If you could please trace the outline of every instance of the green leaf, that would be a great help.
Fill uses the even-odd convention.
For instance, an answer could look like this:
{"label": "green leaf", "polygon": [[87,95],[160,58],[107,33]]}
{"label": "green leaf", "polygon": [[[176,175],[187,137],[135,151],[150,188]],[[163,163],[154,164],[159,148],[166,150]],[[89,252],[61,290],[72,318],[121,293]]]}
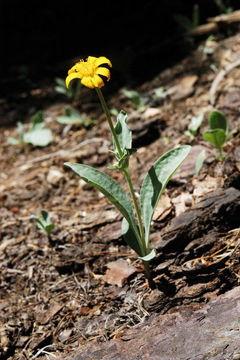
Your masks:
{"label": "green leaf", "polygon": [[211,130],[217,129],[221,129],[227,132],[228,128],[227,120],[224,114],[219,111],[215,110],[209,114],[209,126]]}
{"label": "green leaf", "polygon": [[125,96],[132,101],[137,105],[141,105],[142,101],[142,99],[140,93],[134,90],[122,89],[121,91],[123,94]]}
{"label": "green leaf", "polygon": [[193,136],[195,136],[196,135],[199,128],[200,127],[204,117],[202,113],[201,115],[194,117],[194,115],[191,119],[191,121],[188,127],[188,129]]}
{"label": "green leaf", "polygon": [[95,121],[87,118],[85,118],[75,109],[70,107],[65,109],[65,114],[67,115],[63,115],[57,116],[57,121],[62,124],[68,124],[73,125],[78,124],[82,124],[86,126],[87,126],[91,124]]}
{"label": "green leaf", "polygon": [[51,130],[47,129],[36,129],[38,130],[30,131],[28,132],[23,135],[23,140],[25,143],[29,143],[35,146],[39,146],[43,147],[48,145],[48,144],[52,142],[53,138],[52,139],[52,134]]}
{"label": "green leaf", "polygon": [[126,218],[123,218],[122,221],[122,234],[125,241],[139,256],[143,255],[143,253],[139,245],[138,239],[135,234],[134,230],[130,226]]}
{"label": "green leaf", "polygon": [[17,145],[21,144],[21,139],[16,138],[12,137],[8,137],[7,142],[8,140],[8,144],[13,145]]}
{"label": "green leaf", "polygon": [[203,165],[204,161],[206,157],[206,153],[205,150],[202,150],[197,157],[195,167],[195,174],[198,175]]}
{"label": "green leaf", "polygon": [[181,164],[189,153],[191,148],[192,147],[188,145],[184,145],[171,150],[161,156],[153,165],[148,172],[142,184],[140,197],[142,212],[143,219],[145,230],[145,238],[146,246],[148,249],[149,243],[149,238],[150,228],[152,217],[160,197],[173,174]]}
{"label": "green leaf", "polygon": [[31,124],[30,131],[34,131],[40,129],[42,129],[45,125],[44,120],[44,116],[43,111],[39,111],[32,117],[31,122]]}
{"label": "green leaf", "polygon": [[39,216],[32,215],[32,217],[31,218],[35,220],[39,228],[45,231],[49,236],[51,232],[54,229],[55,225],[51,223],[51,218],[49,213],[45,210],[41,210],[41,215]]}
{"label": "green leaf", "polygon": [[117,122],[115,126],[115,130],[120,144],[122,149],[131,149],[132,145],[132,132],[129,128],[126,123],[128,117],[125,111],[121,110],[117,117]]}
{"label": "green leaf", "polygon": [[150,254],[140,257],[138,257],[142,260],[148,262],[152,260],[152,259],[156,257],[157,251],[156,253],[156,249],[152,249],[149,253]]}
{"label": "green leaf", "polygon": [[94,187],[106,196],[111,203],[118,209],[130,225],[135,235],[136,239],[140,240],[139,232],[136,225],[132,207],[131,202],[128,196],[119,184],[109,176],[102,172],[87,165],[68,162],[64,164],[69,167],[86,182]]}
{"label": "green leaf", "polygon": [[207,141],[211,143],[213,145],[218,149],[219,149],[222,147],[226,140],[226,134],[225,130],[221,129],[222,128],[218,128],[216,129],[208,130],[203,134],[203,138]]}

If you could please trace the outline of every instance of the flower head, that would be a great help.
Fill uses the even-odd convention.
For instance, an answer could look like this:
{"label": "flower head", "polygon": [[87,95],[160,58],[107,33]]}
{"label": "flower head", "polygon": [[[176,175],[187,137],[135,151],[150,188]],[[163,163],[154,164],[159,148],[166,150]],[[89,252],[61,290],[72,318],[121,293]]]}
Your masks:
{"label": "flower head", "polygon": [[110,70],[102,65],[107,65],[110,67],[112,67],[110,60],[103,56],[96,58],[98,57],[89,56],[86,61],[82,60],[78,62],[68,71],[68,75],[66,79],[66,86],[69,87],[69,83],[74,79],[80,79],[82,84],[90,88],[100,88],[104,86],[104,81],[101,75],[106,78],[108,82],[110,79]]}

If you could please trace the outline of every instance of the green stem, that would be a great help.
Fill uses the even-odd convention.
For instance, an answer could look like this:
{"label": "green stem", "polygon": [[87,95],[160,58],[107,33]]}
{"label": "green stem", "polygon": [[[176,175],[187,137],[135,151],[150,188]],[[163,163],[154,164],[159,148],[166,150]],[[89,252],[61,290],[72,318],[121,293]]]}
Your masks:
{"label": "green stem", "polygon": [[[143,248],[145,255],[147,250],[147,248],[146,250],[145,239],[144,229],[143,225],[142,220],[141,210],[138,204],[138,203],[133,186],[130,174],[128,168],[124,168],[123,172],[127,181],[132,198],[134,205],[139,225],[141,239],[142,245],[141,243],[141,248]],[[110,112],[102,93],[102,92],[99,88],[95,88],[102,106],[103,110],[106,115],[114,141],[116,147],[119,155],[121,157],[123,156],[123,152],[117,137],[112,121]]]}
{"label": "green stem", "polygon": [[221,160],[221,163],[224,159],[222,147],[219,147],[218,150],[219,155],[218,158],[220,162]]}
{"label": "green stem", "polygon": [[[141,208],[140,207],[135,193],[131,177],[128,167],[127,167],[122,170],[126,179],[133,202],[138,222],[140,234],[140,241],[139,245],[144,256],[148,253],[148,249],[145,242],[145,233],[142,218]],[[102,93],[102,92],[99,88],[95,88],[97,93],[104,112],[106,116],[113,138],[114,144],[117,150],[120,159],[124,154],[115,131],[115,129],[112,121],[110,112]],[[147,279],[151,288],[154,288],[154,284],[148,262],[143,261],[143,263]]]}
{"label": "green stem", "polygon": [[129,187],[129,189],[134,205],[139,226],[141,241],[141,248],[143,249],[144,253],[145,255],[147,250],[147,248],[146,250],[145,239],[145,234],[142,220],[142,216],[141,211],[134,189],[129,171],[128,167],[127,169],[126,167],[123,171],[127,182]]}
{"label": "green stem", "polygon": [[102,92],[100,88],[95,88],[99,98],[101,104],[104,112],[106,116],[114,141],[114,143],[117,149],[119,156],[121,157],[123,156],[123,152],[117,137],[112,121],[110,112],[105,100],[103,96]]}

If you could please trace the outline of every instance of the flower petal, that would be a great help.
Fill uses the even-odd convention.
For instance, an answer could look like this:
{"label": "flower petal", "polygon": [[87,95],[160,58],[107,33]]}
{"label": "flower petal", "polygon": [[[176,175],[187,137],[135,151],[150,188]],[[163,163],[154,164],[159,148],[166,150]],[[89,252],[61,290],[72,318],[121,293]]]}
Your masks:
{"label": "flower petal", "polygon": [[79,62],[77,62],[73,67],[69,69],[68,74],[69,75],[70,74],[78,71],[78,66]]}
{"label": "flower petal", "polygon": [[68,89],[69,85],[69,84],[72,80],[78,78],[76,79],[81,79],[81,78],[77,72],[72,72],[74,73],[71,73],[67,76],[65,82],[66,82],[66,86]]}
{"label": "flower petal", "polygon": [[108,82],[110,79],[110,73],[109,69],[108,69],[104,67],[98,67],[96,71],[96,74],[105,76],[106,77],[107,77]]}
{"label": "flower petal", "polygon": [[98,75],[95,74],[92,78],[92,80],[94,87],[100,88],[104,86],[104,82],[102,78]]}
{"label": "flower petal", "polygon": [[94,63],[95,62],[97,58],[92,56],[88,56],[87,61],[87,62],[92,63]]}
{"label": "flower petal", "polygon": [[84,76],[81,81],[81,83],[85,86],[89,88],[93,88],[95,87],[92,81],[92,77],[88,76]]}
{"label": "flower petal", "polygon": [[98,57],[95,62],[95,65],[98,66],[105,64],[110,65],[108,66],[112,67],[112,64],[110,60],[103,56],[99,57]]}

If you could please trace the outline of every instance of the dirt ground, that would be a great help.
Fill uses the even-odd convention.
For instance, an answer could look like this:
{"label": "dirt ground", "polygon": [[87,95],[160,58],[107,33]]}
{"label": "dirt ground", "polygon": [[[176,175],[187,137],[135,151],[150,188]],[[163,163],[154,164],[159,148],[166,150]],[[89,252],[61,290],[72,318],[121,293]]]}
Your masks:
{"label": "dirt ground", "polygon": [[[219,211],[220,221],[213,221],[214,213],[208,215],[208,222],[186,235],[181,244],[170,246],[167,240],[169,227],[174,226],[179,218],[222,189],[227,192],[231,187],[240,191],[240,68],[236,62],[240,57],[240,34],[223,39],[217,38],[202,42],[198,49],[172,68],[167,69],[150,81],[136,89],[144,99],[144,106],[137,106],[121,92],[108,97],[109,108],[128,111],[129,125],[133,131],[134,146],[139,150],[132,156],[130,166],[137,191],[144,175],[152,163],[164,152],[180,144],[192,144],[192,152],[183,165],[170,182],[156,210],[152,228],[152,244],[159,252],[152,264],[156,285],[155,291],[148,288],[141,263],[131,249],[126,246],[121,236],[121,216],[116,210],[99,192],[87,185],[64,165],[65,161],[79,162],[107,172],[124,186],[121,174],[107,168],[114,161],[109,149],[109,131],[95,92],[89,89],[82,89],[78,100],[73,103],[65,97],[56,93],[53,86],[40,86],[31,90],[30,94],[19,94],[20,99],[28,96],[29,100],[19,106],[19,115],[24,114],[25,127],[30,119],[26,114],[26,106],[42,106],[38,110],[44,110],[46,125],[53,133],[53,143],[45,148],[7,144],[8,136],[17,136],[16,126],[9,123],[16,118],[17,103],[1,100],[5,115],[0,134],[0,302],[0,359],[53,359],[69,353],[78,347],[91,341],[103,342],[113,338],[120,338],[128,328],[145,321],[153,313],[171,313],[187,307],[194,309],[218,295],[239,285],[240,272],[239,251],[240,218],[237,214],[240,205],[230,208],[235,199],[225,205]],[[203,140],[202,134],[207,127],[207,116],[212,109],[218,109],[225,114],[234,133],[224,146],[225,158],[222,163],[215,159],[215,150]],[[59,124],[55,118],[64,113],[66,106],[72,106],[96,121],[89,127]],[[55,226],[50,240],[37,226],[30,216],[39,214],[40,208],[50,212]],[[192,117],[202,115],[204,119],[198,134],[192,138],[185,134]],[[205,148],[206,158],[200,171],[196,175],[195,166],[197,156]],[[221,77],[213,89],[212,85],[221,70],[235,63],[234,67]],[[162,86],[161,95],[155,92]]]}

